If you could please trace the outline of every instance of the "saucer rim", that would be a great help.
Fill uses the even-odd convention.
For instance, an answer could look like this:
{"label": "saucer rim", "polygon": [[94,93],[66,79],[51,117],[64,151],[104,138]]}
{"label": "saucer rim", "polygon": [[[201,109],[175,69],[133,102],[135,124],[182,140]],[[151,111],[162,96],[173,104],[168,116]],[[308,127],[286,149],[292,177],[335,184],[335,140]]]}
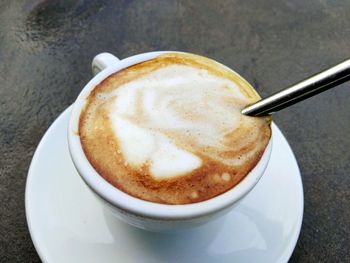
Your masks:
{"label": "saucer rim", "polygon": [[[35,233],[33,220],[31,214],[30,204],[31,188],[32,182],[35,175],[35,170],[38,162],[40,162],[39,156],[42,149],[45,145],[51,133],[55,130],[56,126],[60,125],[60,120],[64,118],[65,115],[69,115],[72,109],[72,105],[61,112],[45,132],[41,139],[36,148],[30,164],[27,176],[25,188],[25,207],[26,219],[29,232],[31,239],[41,261],[46,262],[50,262],[50,257],[49,252],[44,250],[44,246],[42,244],[42,239],[40,242],[38,235]],[[282,137],[285,141],[295,162],[298,174],[296,181],[300,187],[298,187],[299,191],[298,197],[299,201],[298,211],[300,211],[300,215],[297,217],[296,228],[294,232],[293,230],[293,235],[283,251],[279,257],[277,262],[288,262],[293,253],[300,235],[303,220],[304,212],[304,193],[302,179],[299,166],[297,160],[291,147],[288,141],[279,128],[273,121],[272,123],[271,128],[277,131],[275,133],[279,132]]]}

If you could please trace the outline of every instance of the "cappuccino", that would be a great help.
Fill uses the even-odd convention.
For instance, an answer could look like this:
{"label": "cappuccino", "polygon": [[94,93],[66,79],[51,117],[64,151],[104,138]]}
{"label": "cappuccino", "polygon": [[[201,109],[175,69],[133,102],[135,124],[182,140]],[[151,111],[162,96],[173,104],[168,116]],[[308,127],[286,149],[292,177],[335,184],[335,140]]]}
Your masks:
{"label": "cappuccino", "polygon": [[241,110],[247,105],[261,99],[255,90],[237,74],[225,66],[204,57],[182,53],[167,53],[154,59],[131,66],[113,74],[96,86],[87,99],[86,105],[80,116],[79,135],[86,157],[97,172],[106,180],[117,188],[135,197],[153,202],[172,204],[188,204],[206,200],[225,192],[239,183],[254,167],[262,156],[271,136],[270,117],[250,117],[241,114]]}

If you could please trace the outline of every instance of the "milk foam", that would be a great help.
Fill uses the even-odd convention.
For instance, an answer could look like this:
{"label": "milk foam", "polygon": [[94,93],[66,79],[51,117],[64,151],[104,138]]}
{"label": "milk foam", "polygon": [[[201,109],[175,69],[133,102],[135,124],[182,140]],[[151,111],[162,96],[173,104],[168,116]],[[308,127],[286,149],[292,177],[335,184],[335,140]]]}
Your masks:
{"label": "milk foam", "polygon": [[[201,166],[203,156],[218,160],[228,165],[238,165],[244,162],[245,158],[231,158],[220,153],[232,150],[232,145],[226,143],[225,137],[241,126],[241,105],[246,105],[249,101],[236,84],[230,80],[216,76],[203,69],[177,64],[173,64],[153,71],[144,76],[122,85],[108,93],[100,94],[107,99],[113,99],[113,103],[108,104],[109,117],[111,121],[114,134],[118,140],[120,148],[127,165],[139,168],[148,167],[150,175],[156,179],[170,178],[190,173]],[[249,152],[245,157],[249,159]],[[254,134],[249,135],[254,139]]]}
{"label": "milk foam", "polygon": [[150,173],[158,179],[162,179],[179,175],[200,167],[201,161],[198,157],[190,153],[179,148],[165,136],[158,132],[154,132],[144,128],[139,127],[126,120],[117,117],[112,119],[113,127],[120,142],[121,149],[126,159],[127,163],[137,167],[146,164],[150,165]]}

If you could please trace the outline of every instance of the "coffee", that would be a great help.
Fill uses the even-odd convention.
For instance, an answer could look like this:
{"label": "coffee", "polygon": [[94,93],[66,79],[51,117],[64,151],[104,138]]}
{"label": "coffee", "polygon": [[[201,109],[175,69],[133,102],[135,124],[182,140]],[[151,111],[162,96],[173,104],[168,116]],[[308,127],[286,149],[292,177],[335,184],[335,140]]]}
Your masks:
{"label": "coffee", "polygon": [[96,86],[87,99],[86,105],[80,116],[79,135],[86,156],[96,171],[106,180],[117,188],[135,197],[149,201],[170,204],[181,204],[194,203],[212,198],[234,187],[245,177],[261,158],[271,136],[270,117],[249,117],[241,114],[241,109],[260,98],[253,88],[241,77],[223,65],[203,57],[182,53],[167,53],[156,58],[127,68],[113,74]]}

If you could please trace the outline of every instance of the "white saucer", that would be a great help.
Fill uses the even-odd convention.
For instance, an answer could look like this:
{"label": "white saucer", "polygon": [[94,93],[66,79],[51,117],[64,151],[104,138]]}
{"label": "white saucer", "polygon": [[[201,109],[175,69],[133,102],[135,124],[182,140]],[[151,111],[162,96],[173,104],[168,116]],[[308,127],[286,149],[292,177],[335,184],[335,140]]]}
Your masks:
{"label": "white saucer", "polygon": [[291,149],[277,126],[273,124],[273,149],[270,162],[264,176],[250,194],[234,209],[228,215],[201,227],[175,234],[150,233],[130,226],[112,217],[98,202],[77,174],[69,155],[67,141],[67,129],[70,108],[61,114],[48,130],[41,141],[34,155],[28,174],[25,199],[27,221],[32,239],[40,258],[45,262],[160,262],[231,262],[269,262],[287,262],[295,246],[301,227],[303,212],[303,191],[299,169]]}

